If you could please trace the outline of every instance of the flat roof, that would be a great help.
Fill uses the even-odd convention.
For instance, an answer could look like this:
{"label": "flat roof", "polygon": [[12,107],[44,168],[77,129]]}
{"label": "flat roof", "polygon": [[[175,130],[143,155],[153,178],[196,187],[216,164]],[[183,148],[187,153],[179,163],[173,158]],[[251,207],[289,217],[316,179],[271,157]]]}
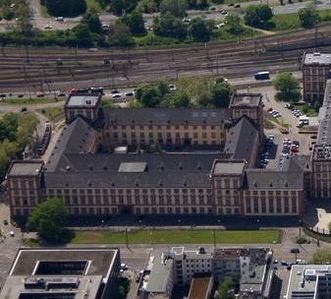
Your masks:
{"label": "flat roof", "polygon": [[235,93],[232,98],[230,107],[242,106],[257,107],[260,105],[263,95],[259,93]]}
{"label": "flat roof", "polygon": [[246,164],[245,161],[239,160],[240,161],[230,160],[229,161],[223,160],[218,160],[214,162],[213,170],[213,174],[242,174],[244,170]]}
{"label": "flat roof", "polygon": [[8,174],[10,176],[38,176],[42,169],[43,165],[43,161],[13,161],[10,167]]}
{"label": "flat roof", "polygon": [[329,276],[331,273],[331,265],[315,265],[309,264],[307,265],[293,265],[292,267],[288,285],[287,298],[293,298],[294,295],[300,294],[303,299],[303,294],[311,293],[309,294],[315,294],[316,290],[316,284],[318,284],[318,278],[327,274]]}
{"label": "flat roof", "polygon": [[147,286],[146,287],[146,291],[150,293],[163,293],[166,291],[169,278],[171,274],[173,266],[173,260],[168,258],[166,258],[163,254],[161,255],[156,257],[156,259],[153,263],[153,265]]}
{"label": "flat roof", "polygon": [[331,54],[329,53],[323,53],[316,52],[312,53],[306,53],[304,59],[304,64],[307,65],[315,64],[326,65],[330,65],[331,63]]}
{"label": "flat roof", "polygon": [[203,299],[208,298],[209,293],[210,289],[209,288],[211,281],[212,278],[210,277],[195,277],[197,278],[193,278],[191,284],[189,292],[188,299]]}
{"label": "flat roof", "polygon": [[77,107],[93,107],[97,105],[101,96],[99,95],[70,95],[68,99],[66,105],[66,107],[70,108]]}
{"label": "flat roof", "polygon": [[[26,276],[8,276],[0,294],[0,299],[4,299],[13,298],[17,299],[22,298],[31,298],[35,299],[42,298],[52,298],[56,299],[58,298],[91,299],[96,299],[102,282],[102,275],[95,275],[89,277],[79,276],[78,280],[76,275],[71,277],[73,280],[77,280],[80,282],[74,287],[64,287],[51,289],[43,288],[26,288],[25,286]],[[53,281],[57,279],[53,276],[43,277],[45,282]]]}
{"label": "flat roof", "polygon": [[89,248],[87,249],[20,249],[17,255],[9,274],[9,276],[17,276],[21,275],[25,276],[32,275],[38,261],[78,261],[82,260],[91,262],[87,270],[86,275],[101,275],[106,277],[110,267],[118,250],[116,249],[97,249]]}

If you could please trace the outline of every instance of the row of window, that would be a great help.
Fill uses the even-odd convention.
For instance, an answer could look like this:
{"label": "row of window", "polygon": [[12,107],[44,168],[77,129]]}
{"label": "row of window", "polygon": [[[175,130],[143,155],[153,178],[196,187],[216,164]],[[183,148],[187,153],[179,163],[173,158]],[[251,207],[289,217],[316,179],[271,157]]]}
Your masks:
{"label": "row of window", "polygon": [[[192,133],[194,134],[188,134],[190,133],[186,132],[183,134],[179,132],[175,132],[173,135],[171,132],[163,133],[165,132],[159,132],[155,135],[152,131],[147,134],[143,133],[145,132],[140,132],[140,134],[136,134],[135,132],[130,132],[132,133],[128,134],[125,132],[119,133],[115,132],[112,134],[112,138],[116,139],[120,138],[125,139],[131,136],[131,140],[135,140],[138,136],[142,139],[148,138],[151,139],[157,138],[160,139],[170,138],[183,139],[195,138],[195,139],[199,138],[199,136],[197,132]],[[201,137],[205,139],[209,137],[208,136],[207,132],[201,132]],[[216,132],[210,132],[210,137],[215,139],[217,137]],[[108,138],[111,136],[108,131],[104,135]]]}
{"label": "row of window", "polygon": [[268,198],[268,200],[265,198],[258,200],[252,201],[250,200],[246,201],[246,213],[249,214],[253,214],[278,213],[282,213],[289,214],[287,213],[296,214],[298,213],[297,198],[292,198],[290,199],[287,197],[282,200],[284,201],[277,200],[276,203],[276,207],[274,204],[274,199],[272,198]]}
{"label": "row of window", "polygon": [[137,188],[135,189],[47,189],[48,194],[49,196],[58,195],[58,196],[71,194],[74,195],[94,195],[92,194],[99,195],[131,195],[152,194],[150,195],[157,194],[192,194],[190,195],[197,194],[212,194],[212,189],[189,189],[185,188],[181,189],[141,189]]}
{"label": "row of window", "polygon": [[174,130],[172,129],[178,130],[182,129],[187,130],[191,129],[196,130],[207,130],[205,129],[211,130],[215,130],[215,128],[219,128],[221,126],[209,125],[196,125],[192,126],[186,125],[163,125],[165,126],[159,125],[136,125],[133,124],[129,125],[119,125],[121,126],[115,125],[110,125],[106,128],[109,130],[117,130],[119,129],[126,130],[130,128],[132,130],[136,130],[139,128],[140,130],[144,130],[148,128],[149,130],[153,130],[157,129],[158,130],[163,130],[165,129],[170,130]]}

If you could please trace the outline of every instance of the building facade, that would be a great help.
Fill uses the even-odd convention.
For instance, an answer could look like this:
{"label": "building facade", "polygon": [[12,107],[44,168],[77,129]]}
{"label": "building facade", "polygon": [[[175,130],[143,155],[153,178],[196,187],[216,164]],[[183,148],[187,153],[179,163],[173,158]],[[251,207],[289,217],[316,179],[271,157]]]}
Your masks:
{"label": "building facade", "polygon": [[306,53],[303,57],[302,67],[303,79],[303,92],[304,100],[313,103],[317,101],[323,101],[324,93],[326,85],[326,81],[330,74],[331,64],[331,54],[315,52],[313,53]]}
{"label": "building facade", "polygon": [[[229,109],[110,109],[106,111],[99,110],[100,96],[89,95],[91,103],[83,109],[91,111],[80,116],[81,102],[87,100],[81,95],[70,95],[66,105],[67,125],[63,130],[47,163],[18,161],[13,162],[8,172],[9,198],[12,217],[27,217],[35,204],[47,198],[53,197],[62,198],[72,216],[97,216],[104,217],[123,214],[138,215],[224,215],[255,216],[259,215],[280,216],[298,216],[302,214],[304,197],[302,173],[302,169],[284,171],[280,173],[265,170],[251,171],[255,167],[261,141],[261,125],[263,128],[262,97],[256,94],[235,94]],[[170,146],[170,151],[143,153],[139,150],[118,154],[111,150],[118,145],[128,145],[134,148],[149,145]],[[173,152],[178,145],[181,152]]]}
{"label": "building facade", "polygon": [[294,299],[298,298],[313,299],[317,298],[320,299],[327,299],[331,297],[331,267],[328,265],[293,265],[291,271],[286,297],[288,299]]}
{"label": "building facade", "polygon": [[114,294],[117,285],[120,268],[120,253],[118,249],[77,248],[73,249],[64,248],[44,249],[28,249],[19,249],[8,276],[2,288],[0,295],[0,299],[9,298],[17,298],[24,299],[45,298],[62,299],[60,298],[75,299],[102,299],[111,298]]}
{"label": "building facade", "polygon": [[[193,283],[195,279],[204,277],[207,282],[208,289],[211,282],[215,280],[217,284],[223,281],[224,277],[230,277],[239,286],[237,298],[242,299],[247,298],[252,299],[269,298],[273,277],[273,273],[270,266],[272,261],[272,252],[267,248],[251,248],[231,247],[225,248],[207,249],[200,247],[196,250],[187,250],[183,247],[175,247],[170,250],[163,253],[159,256],[152,258],[151,270],[143,278],[143,282],[140,290],[142,294],[146,294],[147,290],[153,289],[156,295],[162,295],[162,291],[167,299],[169,295],[169,289],[165,286],[168,286],[170,280],[172,286],[187,286]],[[153,296],[145,297],[141,296],[141,298],[154,298]]]}
{"label": "building facade", "polygon": [[69,96],[65,104],[65,119],[67,123],[69,123],[76,119],[78,115],[89,121],[94,121],[101,117],[101,94],[97,93],[96,94],[90,93],[74,93]]}
{"label": "building facade", "polygon": [[312,159],[312,173],[311,194],[313,198],[327,199],[331,197],[331,138],[330,134],[331,124],[331,80],[328,80],[326,84],[325,93],[323,104],[319,112],[319,118],[320,124],[318,133],[316,143],[313,150]]}

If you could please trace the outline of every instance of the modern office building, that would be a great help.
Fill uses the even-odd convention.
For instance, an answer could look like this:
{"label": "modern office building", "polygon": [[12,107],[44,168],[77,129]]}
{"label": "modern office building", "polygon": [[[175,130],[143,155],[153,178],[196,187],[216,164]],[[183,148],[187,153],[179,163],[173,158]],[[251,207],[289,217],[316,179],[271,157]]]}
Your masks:
{"label": "modern office building", "polygon": [[20,249],[17,254],[0,294],[1,299],[11,298],[20,299],[103,299],[111,298],[116,285],[120,268],[120,254],[118,249],[100,249],[92,248],[84,249],[82,248],[70,249],[55,248],[57,249]]}
{"label": "modern office building", "polygon": [[302,65],[303,79],[303,94],[304,100],[314,103],[318,100],[323,100],[326,83],[326,81],[330,74],[331,66],[331,54],[325,53],[316,52],[312,53],[306,53],[303,57]]}
{"label": "modern office building", "polygon": [[296,299],[300,298],[309,299],[326,299],[331,298],[331,267],[328,265],[293,265],[291,271],[286,297],[288,299]]}

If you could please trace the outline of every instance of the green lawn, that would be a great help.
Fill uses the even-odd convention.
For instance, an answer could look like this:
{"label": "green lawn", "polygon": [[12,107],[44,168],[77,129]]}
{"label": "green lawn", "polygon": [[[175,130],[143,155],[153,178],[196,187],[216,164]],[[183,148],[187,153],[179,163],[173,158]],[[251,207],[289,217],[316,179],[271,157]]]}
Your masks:
{"label": "green lawn", "polygon": [[48,107],[50,108],[42,109],[41,109],[37,111],[45,115],[48,119],[52,121],[59,116],[64,113],[63,107]]}
{"label": "green lawn", "polygon": [[[183,230],[143,230],[131,231],[127,233],[127,239],[129,244],[213,244],[214,240],[214,233],[216,243],[221,244],[253,244],[279,242],[280,240],[280,230],[245,230],[241,231],[223,230]],[[71,242],[75,244],[126,244],[126,232],[98,231],[79,231],[75,231],[75,237]]]}
{"label": "green lawn", "polygon": [[27,98],[23,99],[8,99],[2,100],[0,101],[0,105],[23,105],[42,104],[64,101],[64,99],[58,100],[57,101],[53,98],[32,98],[30,99]]}
{"label": "green lawn", "polygon": [[293,13],[289,14],[277,15],[273,16],[272,21],[275,25],[274,30],[277,31],[283,31],[292,29],[296,29],[301,27],[300,21],[297,13]]}
{"label": "green lawn", "polygon": [[[292,14],[287,14],[277,15],[273,16],[272,21],[275,25],[273,29],[275,31],[282,31],[301,28],[301,26],[299,18],[297,13],[290,13]],[[324,21],[330,21],[331,19],[331,10],[325,10],[321,11],[318,11],[319,16],[320,15],[322,23]]]}
{"label": "green lawn", "polygon": [[315,111],[314,107],[310,107],[306,104],[302,104],[294,103],[292,104],[291,105],[297,109],[299,109],[301,113],[309,117],[313,117],[318,115],[318,112]]}

